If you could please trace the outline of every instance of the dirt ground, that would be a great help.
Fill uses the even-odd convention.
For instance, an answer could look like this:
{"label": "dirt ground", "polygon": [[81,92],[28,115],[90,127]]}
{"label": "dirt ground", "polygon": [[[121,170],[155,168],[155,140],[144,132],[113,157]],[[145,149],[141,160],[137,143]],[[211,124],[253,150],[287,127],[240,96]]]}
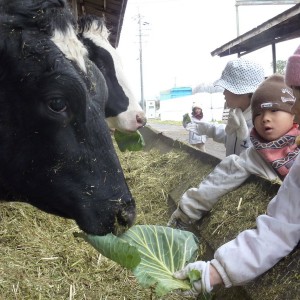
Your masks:
{"label": "dirt ground", "polygon": [[[168,136],[176,140],[176,139],[186,143],[188,143],[188,131],[183,128],[183,126],[170,124],[162,124],[153,122],[152,123],[150,119],[147,123],[147,126],[149,126],[156,130],[156,131],[161,132],[167,136]],[[221,159],[225,158],[225,146],[222,144],[215,142],[210,138],[208,138],[206,144],[205,143],[206,151],[206,152],[216,157]]]}

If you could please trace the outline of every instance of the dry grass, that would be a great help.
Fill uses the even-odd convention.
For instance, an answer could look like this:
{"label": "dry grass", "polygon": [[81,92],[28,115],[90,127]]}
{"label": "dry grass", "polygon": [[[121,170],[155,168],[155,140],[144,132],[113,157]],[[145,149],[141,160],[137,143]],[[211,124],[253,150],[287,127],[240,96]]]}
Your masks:
{"label": "dry grass", "polygon": [[[23,299],[33,300],[38,299],[73,300],[77,299],[102,300],[131,300],[158,299],[151,289],[143,289],[139,286],[131,272],[121,267],[102,256],[86,243],[73,237],[73,232],[78,231],[78,227],[73,221],[67,220],[44,213],[29,205],[18,203],[6,203],[2,202],[0,212],[0,300]],[[186,185],[195,186],[212,170],[212,166],[193,158],[185,152],[173,150],[165,154],[152,150],[148,152],[132,152],[118,153],[128,184],[136,201],[137,207],[137,224],[167,225],[168,217],[167,195],[177,187],[181,191]],[[209,241],[214,249],[235,236],[240,231],[255,226],[255,218],[265,211],[268,202],[276,192],[271,183],[266,183],[250,179],[243,186],[221,198],[214,208],[209,218],[204,218],[201,225],[201,235]],[[294,256],[287,259],[293,267],[286,278],[285,274],[285,265],[279,265],[271,271],[271,277],[264,276],[262,280],[263,284],[259,290],[255,284],[249,286],[256,299],[274,299],[281,289],[288,291],[288,284],[299,285],[299,271],[296,263],[299,256]],[[238,290],[236,295],[226,292],[220,299],[240,299],[241,294]],[[166,300],[180,300],[181,296],[171,294],[162,298]],[[284,286],[279,285],[278,278],[280,274],[284,277]],[[292,294],[288,299],[295,299]],[[230,289],[234,294],[236,289]]]}
{"label": "dry grass", "polygon": [[[100,255],[89,245],[82,241],[75,240],[72,233],[79,230],[73,221],[67,220],[44,213],[31,206],[20,203],[8,203],[2,202],[0,212],[0,245],[1,249],[0,262],[0,300],[22,299],[110,299],[114,300],[141,299],[157,299],[152,291],[140,288],[130,271],[122,268]],[[168,219],[166,198],[169,191],[177,185],[190,174],[195,175],[200,172],[192,161],[186,154],[173,151],[163,155],[155,151],[147,152],[133,152],[119,153],[121,162],[129,185],[137,203],[137,224],[154,224],[165,225]],[[181,299],[181,297],[174,295],[168,295],[163,299]]]}

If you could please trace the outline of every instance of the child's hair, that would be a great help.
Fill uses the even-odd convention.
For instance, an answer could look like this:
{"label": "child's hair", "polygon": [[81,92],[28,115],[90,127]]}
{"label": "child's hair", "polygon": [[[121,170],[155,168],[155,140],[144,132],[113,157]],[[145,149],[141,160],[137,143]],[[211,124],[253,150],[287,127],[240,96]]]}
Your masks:
{"label": "child's hair", "polygon": [[192,109],[192,115],[195,116],[196,111],[197,107],[199,109],[201,109],[200,117],[202,120],[203,116],[203,113],[202,108],[201,108],[198,106],[194,106]]}
{"label": "child's hair", "polygon": [[278,74],[274,74],[269,77],[262,83],[259,86],[252,96],[251,103],[252,117],[253,123],[256,116],[264,110],[278,110],[287,112],[292,113],[291,108],[295,102],[295,98],[293,95],[293,91],[285,84],[283,75]]}

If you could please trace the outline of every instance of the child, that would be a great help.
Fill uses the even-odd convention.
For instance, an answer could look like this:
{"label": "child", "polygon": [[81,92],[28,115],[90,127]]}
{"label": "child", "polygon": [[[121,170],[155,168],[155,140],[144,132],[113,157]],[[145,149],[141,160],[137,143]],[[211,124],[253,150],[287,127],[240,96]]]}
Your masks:
{"label": "child", "polygon": [[295,139],[300,133],[298,125],[293,122],[294,116],[291,112],[291,108],[295,100],[291,90],[285,85],[283,76],[276,74],[266,79],[257,89],[252,98],[251,105],[254,127],[251,132],[251,139],[253,146],[242,152],[240,156],[234,155],[230,155],[220,162],[215,168],[200,184],[198,188],[191,188],[184,193],[180,201],[177,209],[172,215],[168,224],[173,227],[184,229],[190,224],[200,219],[204,213],[210,210],[220,197],[240,186],[251,174],[257,175],[273,181],[282,180],[287,174],[300,150],[295,144]]}
{"label": "child", "polygon": [[[201,292],[210,292],[215,285],[220,284],[224,284],[226,288],[235,285],[242,285],[254,279],[274,266],[280,260],[294,249],[300,240],[300,203],[299,199],[300,187],[300,156],[298,156],[275,197],[271,201],[268,206],[266,215],[260,215],[257,219],[257,228],[243,231],[233,240],[218,248],[214,255],[214,260],[206,262],[199,261],[189,264],[183,269],[175,273],[173,276],[179,279],[186,279],[188,274],[192,269],[201,272],[201,279],[193,283],[193,289],[186,293],[195,295]],[[300,46],[296,51],[294,55],[289,58],[286,69],[286,84],[292,87],[296,100],[292,108],[292,112],[297,114],[300,119]]]}
{"label": "child", "polygon": [[189,124],[186,129],[194,132],[199,135],[205,135],[213,139],[214,141],[225,144],[226,152],[226,156],[233,154],[239,154],[250,146],[249,131],[253,126],[251,119],[250,102],[252,94],[264,79],[264,69],[258,64],[251,61],[239,58],[228,62],[222,73],[221,78],[214,83],[214,85],[224,88],[224,93],[223,91],[228,108],[230,108],[227,125],[222,124],[214,125],[206,122],[202,122],[197,124]]}
{"label": "child", "polygon": [[[194,132],[190,131],[189,132],[189,143],[197,148],[202,151],[205,152],[205,148],[206,136],[204,135],[199,135]],[[195,105],[194,107],[193,105],[191,117],[189,122],[184,122],[183,120],[183,125],[186,129],[187,124],[190,123],[196,124],[200,122],[201,121],[203,117],[203,113],[201,108],[199,106]],[[184,119],[187,120],[188,120],[188,118]]]}

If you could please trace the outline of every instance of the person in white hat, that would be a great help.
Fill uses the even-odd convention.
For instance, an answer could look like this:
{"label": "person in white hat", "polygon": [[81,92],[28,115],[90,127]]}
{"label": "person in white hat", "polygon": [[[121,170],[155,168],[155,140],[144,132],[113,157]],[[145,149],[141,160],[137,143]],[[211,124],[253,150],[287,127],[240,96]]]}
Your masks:
{"label": "person in white hat", "polygon": [[[279,189],[277,194],[269,203],[265,214],[258,216],[256,223],[256,228],[243,231],[237,237],[218,248],[214,254],[214,258],[210,261],[198,261],[189,264],[181,270],[174,273],[174,277],[183,280],[187,278],[190,271],[195,270],[201,272],[201,279],[193,282],[193,288],[185,293],[194,296],[200,293],[211,292],[214,286],[221,284],[228,288],[232,286],[243,285],[261,275],[271,268],[283,258],[294,250],[300,242],[300,203],[299,199],[300,187],[300,156],[298,155],[290,170]],[[285,77],[285,81],[288,86],[292,88],[296,100],[291,110],[296,116],[300,117],[300,45],[294,55],[289,58],[287,64]],[[299,139],[296,137],[296,143],[299,147]]]}
{"label": "person in white hat", "polygon": [[228,62],[219,80],[215,81],[214,85],[224,88],[224,95],[227,107],[230,109],[228,119],[227,125],[223,124],[215,125],[207,122],[203,122],[196,124],[190,124],[185,128],[200,135],[205,135],[217,142],[224,143],[226,150],[226,156],[233,154],[239,155],[242,151],[248,148],[251,144],[249,136],[249,131],[253,128],[250,104],[251,96],[258,86],[264,79],[264,68],[259,64],[249,60],[239,58]]}

